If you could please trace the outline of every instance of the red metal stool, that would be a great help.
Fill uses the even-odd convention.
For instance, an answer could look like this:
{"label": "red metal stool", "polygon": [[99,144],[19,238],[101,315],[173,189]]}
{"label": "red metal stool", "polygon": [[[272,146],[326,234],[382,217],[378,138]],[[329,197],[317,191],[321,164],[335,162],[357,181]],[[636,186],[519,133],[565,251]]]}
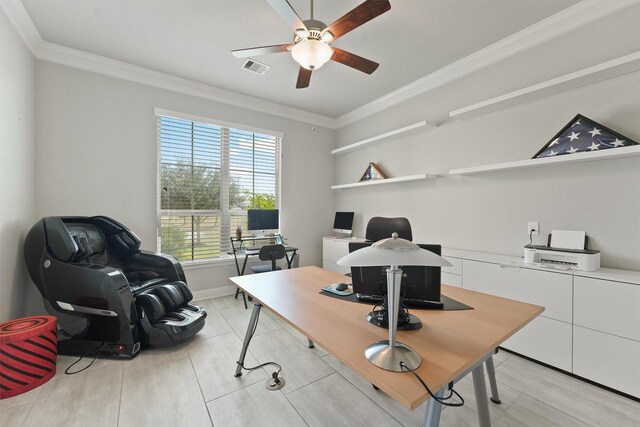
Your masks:
{"label": "red metal stool", "polygon": [[57,347],[57,336],[56,332],[57,320],[55,316],[33,316],[0,323],[0,399],[8,398],[28,391],[46,382],[54,376],[56,371]]}

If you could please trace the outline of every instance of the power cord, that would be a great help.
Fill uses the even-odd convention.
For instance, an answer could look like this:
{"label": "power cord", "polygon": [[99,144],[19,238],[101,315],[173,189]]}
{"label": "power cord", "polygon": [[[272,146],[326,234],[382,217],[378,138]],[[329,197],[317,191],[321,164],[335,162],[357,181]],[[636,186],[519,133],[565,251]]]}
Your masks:
{"label": "power cord", "polygon": [[[453,382],[450,382],[448,386],[450,392],[448,396],[440,398],[433,394],[433,393],[427,385],[418,374],[408,368],[408,367],[402,360],[399,364],[402,371],[405,372],[412,373],[419,381],[427,391],[431,398],[432,398],[442,405],[450,407],[462,407],[464,404],[464,400],[458,392],[453,389]],[[461,402],[454,402],[450,403],[446,401],[451,399],[455,394]]]}
{"label": "power cord", "polygon": [[79,359],[74,362],[68,367],[64,370],[65,374],[70,375],[76,374],[81,372],[87,369],[92,366],[92,365],[100,354],[102,353],[102,350],[98,350],[105,343],[103,343],[95,349],[97,350],[97,351],[93,358],[89,364],[83,368],[79,370],[71,372],[70,371],[71,368],[82,360],[84,356],[80,356]]}
{"label": "power cord", "polygon": [[[376,320],[383,325],[388,324],[388,309],[383,302],[378,303],[374,306],[369,314],[372,318]],[[410,314],[408,309],[403,304],[399,308],[397,323],[399,325],[406,325],[410,320]]]}
{"label": "power cord", "polygon": [[534,229],[532,228],[531,227],[529,236],[530,240],[530,245],[532,245],[532,236]]}
{"label": "power cord", "polygon": [[[237,364],[241,366],[241,368],[248,371],[252,371],[261,368],[265,366],[272,365],[277,367],[277,372],[273,372],[272,375],[274,382],[277,386],[281,382],[278,376],[282,369],[281,365],[275,362],[269,362],[263,363],[254,367],[247,367],[242,363],[238,361]],[[256,319],[253,330],[252,330],[248,340],[247,345],[248,346],[256,331],[259,319],[260,312],[258,312]]]}

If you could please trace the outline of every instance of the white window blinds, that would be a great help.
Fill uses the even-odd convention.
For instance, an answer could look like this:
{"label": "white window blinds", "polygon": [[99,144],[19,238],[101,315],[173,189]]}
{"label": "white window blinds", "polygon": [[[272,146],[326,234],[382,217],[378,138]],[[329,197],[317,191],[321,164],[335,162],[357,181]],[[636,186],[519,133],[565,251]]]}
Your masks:
{"label": "white window blinds", "polygon": [[277,209],[279,205],[279,167],[280,137],[224,125],[219,125],[158,114],[159,170],[158,249],[175,257],[181,261],[205,260],[226,257],[230,247],[230,239],[239,225],[245,231],[247,226],[246,209]]}

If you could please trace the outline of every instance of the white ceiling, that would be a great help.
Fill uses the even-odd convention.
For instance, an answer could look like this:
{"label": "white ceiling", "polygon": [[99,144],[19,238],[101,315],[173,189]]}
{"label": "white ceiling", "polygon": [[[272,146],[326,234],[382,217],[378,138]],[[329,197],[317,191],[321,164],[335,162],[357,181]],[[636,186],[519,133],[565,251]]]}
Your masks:
{"label": "white ceiling", "polygon": [[[309,89],[295,89],[298,67],[288,53],[273,54],[253,58],[270,66],[264,77],[241,69],[245,60],[232,57],[230,50],[291,42],[293,35],[287,25],[264,0],[21,0],[41,37],[46,41],[221,88],[332,118],[336,118],[375,100],[575,4],[578,0],[391,0],[391,10],[347,34],[335,42],[336,46],[380,63],[379,69],[370,76],[332,61],[313,73]],[[329,24],[359,4],[363,0],[315,0],[314,18]],[[303,20],[309,18],[309,0],[288,0]]]}

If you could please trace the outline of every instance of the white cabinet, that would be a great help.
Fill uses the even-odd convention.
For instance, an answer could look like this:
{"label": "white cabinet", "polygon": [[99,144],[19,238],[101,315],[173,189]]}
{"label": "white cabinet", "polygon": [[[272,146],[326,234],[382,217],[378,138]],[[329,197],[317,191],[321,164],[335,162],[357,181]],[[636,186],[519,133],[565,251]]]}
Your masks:
{"label": "white cabinet", "polygon": [[640,286],[631,284],[576,276],[574,280],[574,324],[583,327],[618,336],[640,341]]}
{"label": "white cabinet", "polygon": [[545,310],[542,314],[500,346],[567,371],[572,371],[572,275],[524,268],[511,264],[503,264],[483,262],[463,259],[464,277],[464,288],[538,305],[544,306]]}
{"label": "white cabinet", "polygon": [[567,323],[539,316],[503,343],[501,347],[527,356],[539,361],[564,370],[570,372],[572,371],[572,325]]}
{"label": "white cabinet", "polygon": [[452,266],[446,267],[441,267],[441,283],[452,286],[459,287],[463,287],[462,272],[462,259],[454,257],[446,256],[442,256],[453,265]]}
{"label": "white cabinet", "polygon": [[574,325],[573,330],[574,350],[573,373],[577,375],[640,398],[640,342],[633,340],[612,335]]}
{"label": "white cabinet", "polygon": [[461,275],[457,275],[445,272],[441,272],[441,283],[443,284],[461,288],[463,287],[462,277]]}
{"label": "white cabinet", "polygon": [[464,259],[463,263],[464,271],[464,288],[538,305],[544,306],[545,310],[541,316],[569,323],[572,323],[572,274],[566,274],[529,269],[514,265],[506,264],[498,264],[468,260]]}
{"label": "white cabinet", "polygon": [[357,238],[343,238],[323,237],[323,268],[332,271],[342,274],[350,273],[350,268],[338,265],[337,261],[341,258],[349,253],[349,248],[348,244],[351,242],[363,242],[365,239]]}
{"label": "white cabinet", "polygon": [[521,259],[513,257],[448,249],[445,258],[454,265],[442,269],[442,283],[456,285],[457,281],[467,289],[544,306],[545,311],[501,345],[505,348],[603,385],[640,398],[640,272],[627,271],[602,268],[595,272],[572,271],[560,272],[523,264]]}
{"label": "white cabinet", "polygon": [[573,365],[575,374],[640,398],[640,310],[640,285],[576,276],[574,280],[574,319],[573,336],[574,344]]}

